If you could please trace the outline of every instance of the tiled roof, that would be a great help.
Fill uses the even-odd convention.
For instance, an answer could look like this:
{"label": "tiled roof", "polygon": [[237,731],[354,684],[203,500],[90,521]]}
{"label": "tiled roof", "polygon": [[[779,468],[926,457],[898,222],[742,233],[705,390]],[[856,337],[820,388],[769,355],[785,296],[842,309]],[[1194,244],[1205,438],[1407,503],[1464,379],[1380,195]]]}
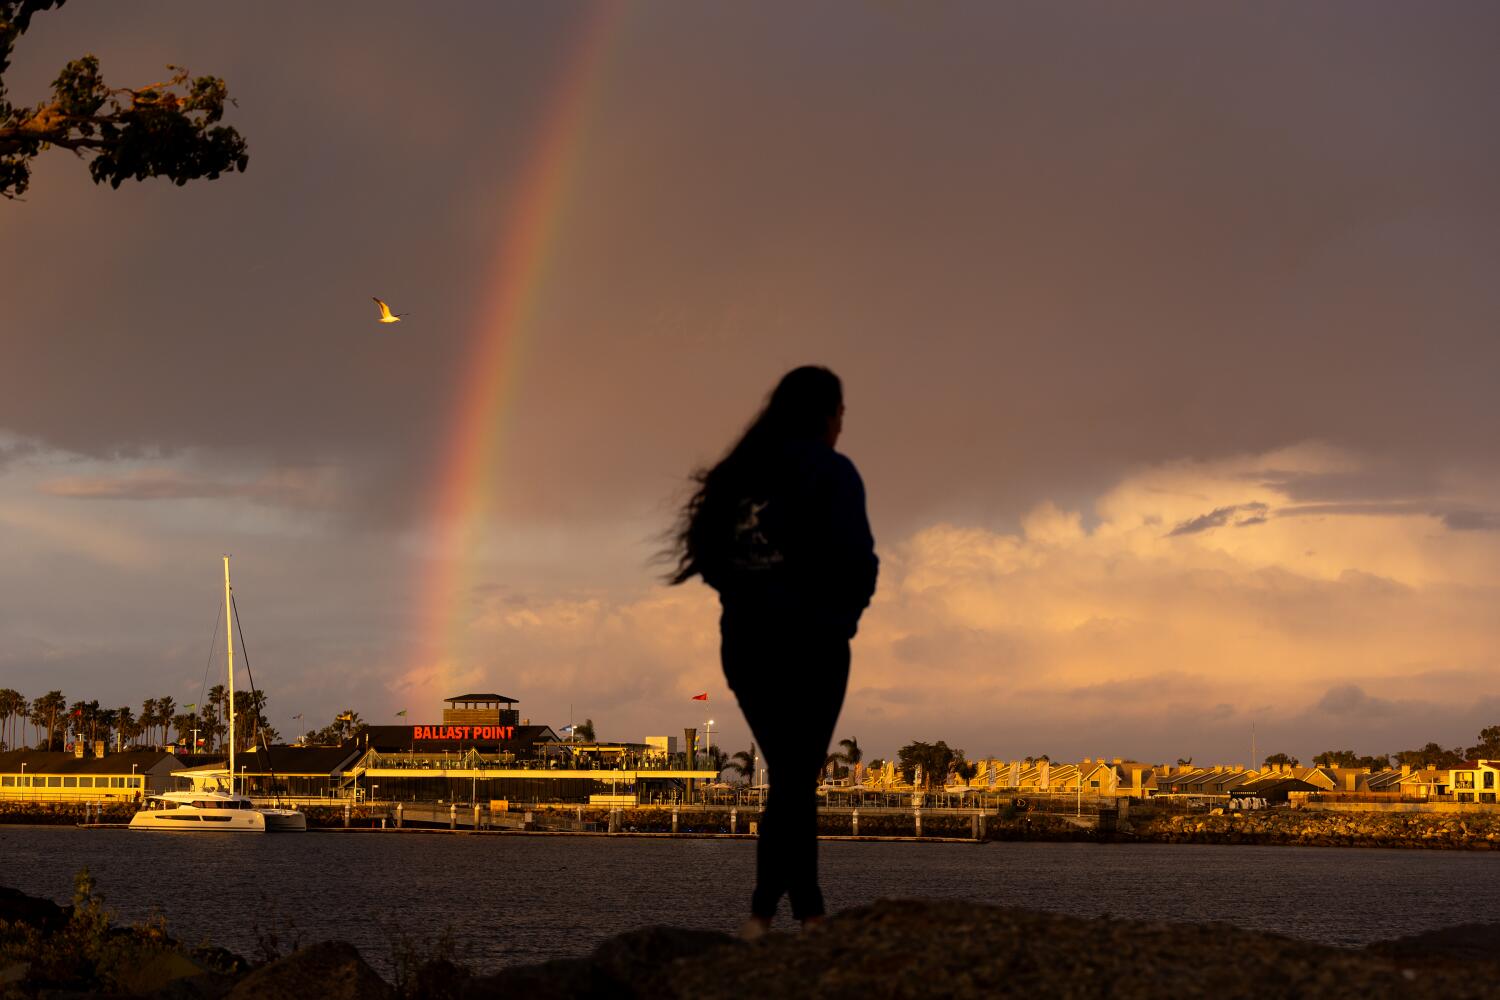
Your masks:
{"label": "tiled roof", "polygon": [[20,774],[23,770],[28,774],[69,774],[80,775],[91,774],[128,775],[148,772],[165,760],[178,764],[177,759],[169,753],[147,750],[122,752],[99,757],[78,758],[74,754],[54,751],[21,750],[0,753],[0,774]]}

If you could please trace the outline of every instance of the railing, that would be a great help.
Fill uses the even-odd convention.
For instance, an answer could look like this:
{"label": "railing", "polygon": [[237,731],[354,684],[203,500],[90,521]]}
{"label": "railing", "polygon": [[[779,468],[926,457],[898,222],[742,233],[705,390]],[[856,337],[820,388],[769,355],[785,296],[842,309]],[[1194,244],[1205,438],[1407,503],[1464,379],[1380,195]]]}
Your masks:
{"label": "railing", "polygon": [[577,771],[582,770],[615,773],[623,771],[672,771],[691,770],[685,764],[653,757],[628,758],[606,762],[585,758],[570,760],[554,758],[507,759],[503,756],[489,756],[470,753],[448,756],[415,756],[404,754],[382,754],[371,751],[356,765],[361,769],[400,770],[438,770]]}
{"label": "railing", "polygon": [[156,793],[139,789],[96,789],[33,787],[0,789],[0,802],[133,802],[140,796]]}

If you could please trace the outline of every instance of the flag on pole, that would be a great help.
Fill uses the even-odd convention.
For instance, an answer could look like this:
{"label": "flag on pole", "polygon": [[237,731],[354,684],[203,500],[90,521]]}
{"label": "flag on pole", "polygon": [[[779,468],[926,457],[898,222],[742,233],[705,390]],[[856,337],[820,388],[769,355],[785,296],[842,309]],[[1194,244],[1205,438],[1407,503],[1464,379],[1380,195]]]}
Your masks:
{"label": "flag on pole", "polygon": [[188,711],[194,711],[198,705],[195,703],[190,703],[183,707]]}
{"label": "flag on pole", "polygon": [[705,692],[697,695],[693,696],[691,700],[700,701],[708,701],[708,693]]}
{"label": "flag on pole", "polygon": [[576,725],[567,725],[569,726],[562,727],[559,731],[560,734],[565,734],[573,732],[577,728]]}
{"label": "flag on pole", "polygon": [[300,713],[292,717],[294,721],[303,719],[303,715],[304,714]]}
{"label": "flag on pole", "polygon": [[408,710],[404,709],[394,714],[398,717],[404,717],[407,715],[407,711]]}

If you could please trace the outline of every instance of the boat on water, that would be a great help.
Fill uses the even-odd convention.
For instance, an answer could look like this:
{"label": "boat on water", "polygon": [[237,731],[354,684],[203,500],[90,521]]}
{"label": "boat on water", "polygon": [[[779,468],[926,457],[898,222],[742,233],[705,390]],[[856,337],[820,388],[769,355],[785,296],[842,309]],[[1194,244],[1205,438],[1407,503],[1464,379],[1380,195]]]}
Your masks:
{"label": "boat on water", "polygon": [[149,796],[129,824],[131,830],[194,832],[304,832],[307,828],[305,814],[293,808],[260,806],[248,797],[237,793],[233,786],[235,770],[235,716],[233,644],[234,613],[228,556],[224,556],[225,612],[227,642],[229,730],[230,734],[227,768],[222,775],[210,775],[206,780],[216,783],[217,787],[200,787],[193,790],[171,791]]}
{"label": "boat on water", "polygon": [[306,830],[305,815],[296,809],[263,807],[244,796],[218,791],[198,790],[167,792],[147,798],[145,807],[132,818],[129,828],[139,830],[203,832],[301,832]]}

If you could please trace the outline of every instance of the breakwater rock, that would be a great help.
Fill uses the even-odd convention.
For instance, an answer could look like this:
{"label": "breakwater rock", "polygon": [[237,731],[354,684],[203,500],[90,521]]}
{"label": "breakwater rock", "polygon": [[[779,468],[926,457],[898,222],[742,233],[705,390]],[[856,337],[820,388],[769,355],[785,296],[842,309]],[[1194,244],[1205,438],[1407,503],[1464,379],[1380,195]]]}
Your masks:
{"label": "breakwater rock", "polygon": [[6,801],[0,803],[0,824],[49,825],[73,825],[85,822],[128,823],[138,809],[134,802],[117,801],[94,803],[60,801],[54,802],[38,802]]}
{"label": "breakwater rock", "polygon": [[1142,842],[1330,846],[1487,850],[1500,849],[1500,815],[1488,814],[1349,812],[1330,812],[1302,809],[1280,809],[1216,815],[1132,815],[1127,825],[1123,823],[1117,839]]}
{"label": "breakwater rock", "polygon": [[1348,951],[1220,925],[1173,924],[1103,918],[1085,919],[956,901],[886,900],[835,915],[817,932],[774,934],[748,945],[716,932],[658,927],[629,931],[606,941],[589,955],[478,975],[439,956],[410,956],[393,985],[381,978],[349,944],[325,941],[254,965],[218,949],[184,947],[157,925],[113,927],[85,874],[72,907],[63,907],[0,888],[0,995],[7,997],[106,995],[182,1000],[421,997],[425,1000],[480,1000],[491,997],[760,998],[1078,997],[1143,998],[1162,997],[1475,998],[1500,996],[1500,969],[1493,946],[1500,924],[1466,926]]}

